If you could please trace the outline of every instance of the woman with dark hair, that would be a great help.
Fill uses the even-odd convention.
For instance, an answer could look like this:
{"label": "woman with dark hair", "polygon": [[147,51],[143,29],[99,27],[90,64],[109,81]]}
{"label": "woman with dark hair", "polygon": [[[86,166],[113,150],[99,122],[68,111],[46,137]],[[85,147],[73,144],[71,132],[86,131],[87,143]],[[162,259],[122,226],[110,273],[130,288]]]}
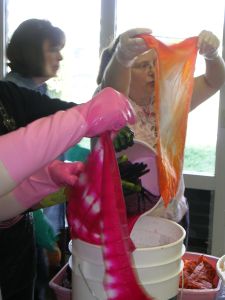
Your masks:
{"label": "woman with dark hair", "polygon": [[[65,44],[65,33],[59,28],[53,26],[48,20],[30,19],[20,24],[13,34],[7,47],[6,54],[9,61],[8,65],[12,71],[7,75],[7,79],[13,81],[16,72],[20,84],[26,87],[30,84],[24,79],[34,79],[34,85],[38,85],[52,77],[56,76],[59,67],[59,63],[62,59],[60,52],[63,48]],[[38,78],[40,78],[42,82],[38,82]]]}

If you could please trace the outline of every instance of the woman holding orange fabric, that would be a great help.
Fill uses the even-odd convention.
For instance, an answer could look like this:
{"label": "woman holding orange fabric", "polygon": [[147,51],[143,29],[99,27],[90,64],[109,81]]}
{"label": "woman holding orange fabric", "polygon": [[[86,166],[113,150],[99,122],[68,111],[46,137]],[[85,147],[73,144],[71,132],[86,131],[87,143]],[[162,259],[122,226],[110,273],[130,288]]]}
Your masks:
{"label": "woman holding orange fabric", "polygon": [[[97,82],[101,87],[110,86],[128,95],[137,115],[137,122],[131,127],[134,132],[135,139],[146,141],[157,157],[157,149],[158,135],[156,125],[156,113],[154,103],[155,97],[154,93],[156,52],[152,49],[134,59],[131,54],[129,47],[132,36],[137,35],[136,30],[129,30],[116,39],[113,45],[106,49],[102,54],[100,68]],[[218,55],[219,40],[214,34],[208,31],[202,31],[197,38],[197,46],[199,54],[203,55],[206,65],[206,69],[205,73],[195,78],[193,84],[193,91],[190,106],[190,110],[195,108],[218,91],[225,81],[225,68],[223,59]],[[154,216],[164,217],[182,223],[187,220],[188,209],[188,205],[184,195],[184,185],[182,175],[179,180],[179,185],[175,196],[165,208],[163,199],[158,195],[160,199],[150,214]],[[120,54],[123,49],[123,55]]]}

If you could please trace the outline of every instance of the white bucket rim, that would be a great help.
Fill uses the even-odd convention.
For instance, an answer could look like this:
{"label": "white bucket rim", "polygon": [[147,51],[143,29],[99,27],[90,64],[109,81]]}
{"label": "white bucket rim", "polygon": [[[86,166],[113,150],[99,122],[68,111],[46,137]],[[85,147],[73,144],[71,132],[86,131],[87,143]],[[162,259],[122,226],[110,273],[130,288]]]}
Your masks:
{"label": "white bucket rim", "polygon": [[[182,233],[182,236],[177,240],[171,243],[164,245],[157,246],[153,246],[149,248],[145,247],[139,247],[134,250],[138,252],[140,251],[145,252],[145,251],[149,251],[150,248],[155,250],[164,248],[162,249],[170,248],[171,246],[175,246],[176,244],[180,244],[184,239],[186,235],[186,231],[185,230],[181,225],[174,221],[168,219],[157,217],[150,216],[148,217],[162,219],[174,224],[181,229]],[[135,225],[134,226],[130,234],[131,236],[131,234],[134,229]],[[143,217],[149,215],[145,214],[147,215],[143,215]]]}
{"label": "white bucket rim", "polygon": [[[164,249],[168,248],[177,244],[180,244],[184,239],[186,235],[186,232],[184,228],[179,224],[174,221],[166,219],[165,220],[167,221],[174,224],[180,228],[182,232],[182,236],[177,240],[176,241],[165,245],[149,247],[139,247],[134,250],[135,251],[139,252],[142,251],[142,252],[149,251],[149,249],[153,249],[155,250],[164,248],[162,249]],[[93,244],[77,238],[72,240],[77,240],[82,242],[83,244],[90,245],[95,248],[97,249],[102,246],[100,245]],[[159,218],[162,219],[164,220],[164,218]]]}
{"label": "white bucket rim", "polygon": [[178,255],[174,257],[169,260],[164,261],[163,263],[151,264],[150,264],[143,266],[138,267],[139,269],[143,269],[151,267],[161,266],[165,265],[170,264],[173,262],[178,260],[181,259],[184,254],[186,249],[185,248],[184,244],[182,244],[182,246],[181,253]]}
{"label": "white bucket rim", "polygon": [[[179,270],[174,273],[169,275],[169,276],[161,278],[163,279],[161,280],[155,280],[143,282],[141,282],[137,279],[139,285],[143,286],[157,284],[159,283],[168,281],[176,277],[180,275],[183,269],[184,265],[183,259],[182,261],[181,259],[180,266]],[[100,278],[94,278],[96,279],[90,278],[86,278],[85,276],[86,279],[91,281],[94,282],[100,283],[103,281],[98,279]],[[80,274],[80,275],[77,274],[75,270],[72,270],[76,276],[81,276],[82,279],[82,275],[79,269],[78,270]],[[135,273],[137,277],[137,272],[135,272]]]}
{"label": "white bucket rim", "polygon": [[[185,246],[183,245],[182,249],[181,254],[178,255],[169,260],[165,261],[162,263],[154,264],[138,265],[132,265],[132,268],[137,269],[146,269],[150,267],[159,267],[163,266],[168,265],[176,261],[181,260],[185,252]],[[78,260],[84,261],[90,264],[97,266],[104,266],[104,262],[100,263],[95,263],[97,262],[93,260],[91,261],[88,260],[88,261],[81,255],[77,254],[76,250],[75,252],[74,250],[75,256],[74,260],[75,259],[78,258]],[[69,258],[69,262],[71,263],[73,254]]]}
{"label": "white bucket rim", "polygon": [[[155,284],[160,282],[164,282],[170,280],[170,279],[175,277],[179,275],[183,270],[184,264],[183,260],[181,260],[181,264],[179,270],[171,275],[170,275],[167,277],[165,277],[161,280],[152,281],[148,282],[145,282],[144,285],[146,285],[151,284],[149,285]],[[143,285],[142,283],[141,285]]]}
{"label": "white bucket rim", "polygon": [[[182,246],[181,253],[178,255],[174,257],[173,257],[169,260],[167,260],[161,263],[152,264],[148,264],[137,266],[139,270],[140,269],[144,269],[146,268],[159,266],[159,267],[164,265],[171,264],[173,262],[182,258],[186,250],[185,246],[183,243]],[[77,253],[77,251],[73,249],[72,255],[69,257],[72,259],[71,257],[74,255],[76,260],[76,256],[81,260],[87,261],[86,260],[86,258],[81,255]],[[97,266],[102,266],[105,264],[96,262],[96,260],[92,260],[87,262]],[[102,246],[98,246],[98,250],[100,250],[100,247]],[[80,241],[82,240],[76,239]],[[88,244],[87,241],[86,244]],[[132,255],[134,253],[133,251]],[[92,243],[91,245],[93,245]],[[95,246],[97,246],[96,244]],[[135,249],[134,251],[136,251]]]}

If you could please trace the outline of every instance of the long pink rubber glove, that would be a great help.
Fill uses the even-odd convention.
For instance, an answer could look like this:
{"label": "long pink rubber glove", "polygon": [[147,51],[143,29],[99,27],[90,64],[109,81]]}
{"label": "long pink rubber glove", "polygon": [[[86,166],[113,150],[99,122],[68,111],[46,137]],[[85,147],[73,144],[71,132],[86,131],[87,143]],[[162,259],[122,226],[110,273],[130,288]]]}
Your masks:
{"label": "long pink rubber glove", "polygon": [[0,137],[0,196],[6,194],[25,179],[33,174],[38,170],[44,167],[48,163],[52,161],[62,153],[75,144],[83,137],[92,137],[100,134],[108,130],[112,131],[116,131],[123,127],[128,123],[134,123],[135,119],[133,110],[128,101],[123,95],[111,88],[106,88],[88,102],[67,110],[68,111],[60,111],[51,116],[40,119],[25,127]]}
{"label": "long pink rubber glove", "polygon": [[25,180],[10,193],[0,197],[0,221],[6,220],[18,215],[37,203],[44,197],[49,194],[53,193],[60,189],[61,186],[66,186],[68,185],[73,186],[76,182],[81,172],[84,171],[84,165],[82,162],[66,163],[57,160],[54,161],[46,167],[42,169],[32,176]]}

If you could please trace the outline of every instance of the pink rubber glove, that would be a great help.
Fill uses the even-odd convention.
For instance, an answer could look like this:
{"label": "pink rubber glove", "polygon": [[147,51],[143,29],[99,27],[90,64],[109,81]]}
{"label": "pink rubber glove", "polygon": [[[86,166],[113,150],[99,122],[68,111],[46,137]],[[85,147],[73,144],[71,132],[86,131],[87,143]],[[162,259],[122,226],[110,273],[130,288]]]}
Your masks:
{"label": "pink rubber glove", "polygon": [[[90,101],[90,105],[81,105],[77,107],[77,109],[86,121],[87,127],[85,135],[87,137],[93,137],[101,134],[106,131],[117,131],[125,126],[127,123],[132,124],[135,122],[134,112],[130,104],[127,100],[124,95],[116,91],[111,88],[105,88],[105,89],[101,91]],[[102,97],[102,91],[104,91],[105,95],[104,100]]]}
{"label": "pink rubber glove", "polygon": [[20,214],[29,208],[40,202],[42,198],[59,190],[60,187],[66,185],[73,186],[76,182],[80,173],[84,170],[84,165],[82,162],[66,163],[57,160],[53,162],[47,167],[42,169],[35,174],[29,178],[25,180],[10,193],[5,195],[0,198],[0,221],[4,221],[13,217]]}
{"label": "pink rubber glove", "polygon": [[61,161],[57,160],[54,160],[48,167],[48,171],[51,178],[54,183],[59,186],[63,186],[68,185],[73,186],[76,182],[80,173],[85,170],[84,169],[84,163],[80,162],[69,163],[65,163]]}
{"label": "pink rubber glove", "polygon": [[111,88],[106,88],[99,93],[92,99],[88,102],[67,110],[68,111],[60,111],[50,116],[38,120],[25,127],[0,137],[0,195],[7,193],[26,178],[45,166],[69,148],[80,141],[84,136],[91,137],[102,133],[107,130],[111,131],[118,130],[123,127],[128,123],[134,123],[135,119],[133,110],[128,101],[123,95]]}

